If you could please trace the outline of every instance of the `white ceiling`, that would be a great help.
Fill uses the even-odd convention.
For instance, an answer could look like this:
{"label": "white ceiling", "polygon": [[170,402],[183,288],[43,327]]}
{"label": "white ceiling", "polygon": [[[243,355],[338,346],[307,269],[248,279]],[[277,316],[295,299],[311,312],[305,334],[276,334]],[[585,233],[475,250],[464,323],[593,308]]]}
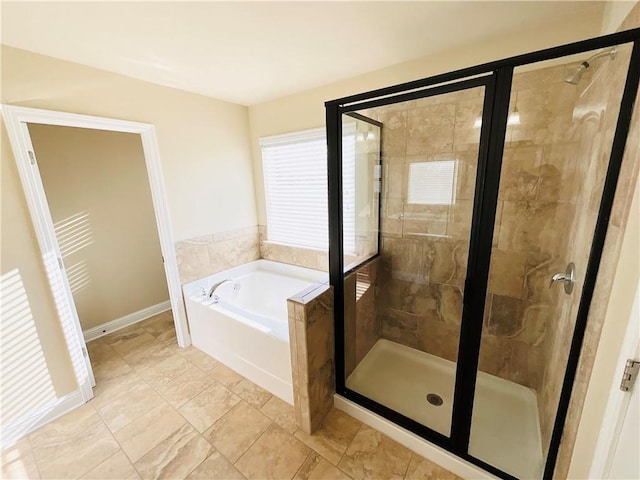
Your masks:
{"label": "white ceiling", "polygon": [[393,2],[98,2],[2,2],[2,43],[27,50],[115,72],[144,80],[246,105],[254,104],[491,37],[517,32],[521,28],[543,28],[551,22],[576,21],[602,10],[602,4],[595,2],[434,2]]}

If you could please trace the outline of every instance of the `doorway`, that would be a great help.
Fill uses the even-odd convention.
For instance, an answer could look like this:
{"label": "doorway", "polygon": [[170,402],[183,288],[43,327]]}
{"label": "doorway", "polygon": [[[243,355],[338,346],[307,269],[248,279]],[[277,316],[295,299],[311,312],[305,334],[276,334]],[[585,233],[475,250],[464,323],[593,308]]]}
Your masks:
{"label": "doorway", "polygon": [[80,213],[69,220],[67,227],[83,225],[70,242],[61,244],[60,238],[65,239],[70,237],[56,235],[56,229],[47,200],[30,131],[30,126],[39,129],[61,127],[133,134],[141,145],[151,197],[163,267],[178,344],[184,348],[191,344],[182,300],[176,260],[155,130],[153,125],[74,114],[3,105],[2,110],[41,252],[45,269],[63,329],[64,335],[73,365],[83,402],[93,397],[92,388],[95,383],[82,329],[73,295],[72,286],[79,287],[87,280],[86,272],[69,272],[69,265],[65,265],[63,257],[87,240],[87,218]]}
{"label": "doorway", "polygon": [[[337,393],[500,477],[505,478],[552,478],[592,297],[640,75],[640,32],[636,30],[573,44],[327,102],[327,130],[329,150],[330,274],[335,293],[336,369]],[[382,157],[370,177],[356,178],[355,192],[369,192],[370,205],[379,205],[380,224],[370,223],[371,232],[380,234],[374,258],[353,264],[343,243],[347,195],[353,195],[344,145],[354,113],[381,126],[381,140],[367,150]],[[371,160],[356,154],[356,162]],[[381,194],[378,200],[372,182]]]}

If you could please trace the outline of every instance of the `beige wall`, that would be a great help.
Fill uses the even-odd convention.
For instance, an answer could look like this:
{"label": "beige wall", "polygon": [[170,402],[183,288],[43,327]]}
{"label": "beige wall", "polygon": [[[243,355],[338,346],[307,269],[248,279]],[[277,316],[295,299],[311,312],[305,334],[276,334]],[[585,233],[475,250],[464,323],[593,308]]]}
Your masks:
{"label": "beige wall", "polygon": [[168,294],[141,138],[136,134],[34,124],[30,124],[29,129],[54,224],[69,224],[60,231],[59,239],[81,325],[86,330],[168,300]]}
{"label": "beige wall", "polygon": [[516,36],[494,38],[451,51],[441,53],[404,63],[339,82],[249,107],[249,114],[251,133],[251,144],[254,167],[258,221],[259,225],[266,225],[261,156],[258,141],[261,137],[317,127],[324,125],[324,102],[344,96],[417,79],[515,55],[591,37],[598,36],[603,18],[596,12],[590,12],[589,16],[577,18],[572,22],[561,22],[554,24],[543,30],[523,30]]}
{"label": "beige wall", "polygon": [[2,127],[0,193],[2,226],[0,241],[0,271],[3,276],[17,268],[24,285],[52,383],[59,397],[76,389],[77,385],[55,307],[54,301],[45,279],[46,275],[40,252],[31,223],[24,220],[29,217],[27,207],[21,185],[15,181],[18,175],[16,165],[12,160],[9,142],[3,122]]}
{"label": "beige wall", "polygon": [[[248,115],[245,107],[52,58],[9,47],[1,47],[1,103],[116,118],[155,124],[175,240],[255,226],[256,220],[251,160],[248,142]],[[75,379],[49,289],[11,150],[3,126],[2,167],[2,275],[17,267],[21,272],[56,392],[61,395],[75,389]]]}

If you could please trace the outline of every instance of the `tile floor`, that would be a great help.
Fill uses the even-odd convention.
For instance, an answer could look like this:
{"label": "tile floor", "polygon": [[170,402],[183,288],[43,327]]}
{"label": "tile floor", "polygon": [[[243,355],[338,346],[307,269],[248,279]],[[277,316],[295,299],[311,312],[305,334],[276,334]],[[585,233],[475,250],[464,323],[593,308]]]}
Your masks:
{"label": "tile floor", "polygon": [[170,311],[89,343],[89,350],[96,379],[95,398],[85,405],[33,433],[2,453],[2,478],[57,479],[286,479],[355,479],[458,479],[455,475],[417,455],[385,436],[338,410],[332,410],[320,432],[311,436],[297,429],[292,407],[195,348],[182,349],[177,346]]}

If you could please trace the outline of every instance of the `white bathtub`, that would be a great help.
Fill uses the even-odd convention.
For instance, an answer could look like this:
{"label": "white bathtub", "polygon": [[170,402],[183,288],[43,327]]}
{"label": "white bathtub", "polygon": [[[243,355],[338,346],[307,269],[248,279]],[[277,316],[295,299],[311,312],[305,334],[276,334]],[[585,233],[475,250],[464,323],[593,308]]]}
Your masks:
{"label": "white bathtub", "polygon": [[[195,346],[275,395],[292,404],[293,396],[287,306],[287,299],[314,284],[328,281],[328,276],[325,272],[264,260],[257,260],[184,285],[183,290],[192,341]],[[234,280],[222,284],[216,289],[217,303],[206,295],[211,286],[225,279]]]}

